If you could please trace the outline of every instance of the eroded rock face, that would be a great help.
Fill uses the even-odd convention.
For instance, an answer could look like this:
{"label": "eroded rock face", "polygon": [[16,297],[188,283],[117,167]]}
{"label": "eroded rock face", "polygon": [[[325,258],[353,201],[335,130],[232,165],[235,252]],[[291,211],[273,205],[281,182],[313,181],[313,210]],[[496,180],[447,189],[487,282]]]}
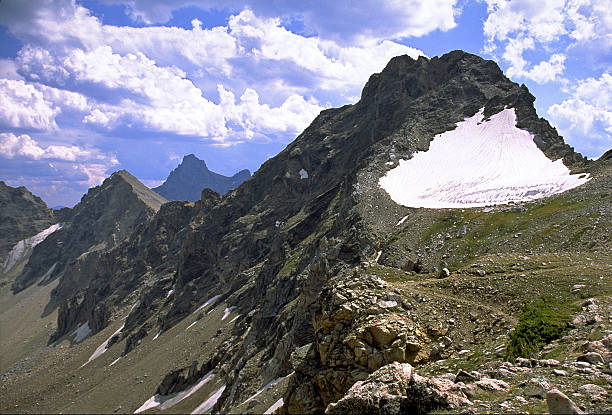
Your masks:
{"label": "eroded rock face", "polygon": [[325,411],[326,414],[361,414],[365,413],[380,414],[426,413],[438,409],[454,409],[471,404],[462,391],[460,386],[447,379],[433,378],[427,378],[417,375],[410,364],[404,363],[393,363],[382,367],[370,375],[363,381],[356,382],[342,398],[336,402],[328,405]]}
{"label": "eroded rock face", "polygon": [[17,242],[32,236],[47,228],[59,220],[52,209],[49,209],[43,200],[32,194],[29,190],[24,187],[13,188],[0,181],[0,267],[4,262],[8,253]]}

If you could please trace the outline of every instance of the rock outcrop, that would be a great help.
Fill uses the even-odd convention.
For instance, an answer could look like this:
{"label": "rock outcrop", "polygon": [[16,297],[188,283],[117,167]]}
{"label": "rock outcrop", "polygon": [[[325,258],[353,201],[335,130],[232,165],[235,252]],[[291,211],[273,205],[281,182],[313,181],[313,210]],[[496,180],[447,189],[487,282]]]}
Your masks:
{"label": "rock outcrop", "polygon": [[356,382],[340,400],[329,405],[325,410],[325,414],[360,414],[364,413],[375,414],[404,414],[408,413],[421,414],[428,413],[434,410],[444,410],[455,409],[472,404],[462,391],[462,387],[447,379],[425,378],[414,373],[412,366],[406,363],[392,363],[381,368],[370,375],[363,381]]}
{"label": "rock outcrop", "polygon": [[183,200],[195,202],[200,199],[200,195],[203,189],[208,188],[222,195],[237,187],[251,176],[249,170],[242,170],[230,177],[213,172],[209,170],[204,160],[200,160],[193,154],[185,155],[179,166],[171,172],[165,182],[152,190],[156,192],[168,200]]}
{"label": "rock outcrop", "polygon": [[4,263],[9,252],[19,241],[35,235],[47,228],[58,221],[52,209],[48,208],[44,201],[38,197],[32,194],[29,190],[24,187],[13,188],[0,181],[0,268]]}

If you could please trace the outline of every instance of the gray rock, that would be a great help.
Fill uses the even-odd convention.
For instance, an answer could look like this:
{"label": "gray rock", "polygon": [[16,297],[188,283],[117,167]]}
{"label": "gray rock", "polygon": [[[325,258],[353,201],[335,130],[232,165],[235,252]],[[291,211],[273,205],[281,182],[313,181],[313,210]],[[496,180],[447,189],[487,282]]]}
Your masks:
{"label": "gray rock", "polygon": [[356,382],[339,401],[329,404],[325,412],[327,414],[354,414],[359,413],[380,414],[425,413],[435,409],[449,409],[471,404],[462,391],[460,386],[447,379],[439,378],[427,378],[417,375],[408,363],[392,363],[381,368],[372,374],[364,381]]}
{"label": "gray rock", "polygon": [[607,395],[607,391],[602,387],[594,384],[586,384],[581,386],[578,390],[585,395],[593,397],[600,395]]}
{"label": "gray rock", "polygon": [[553,389],[548,391],[546,395],[546,399],[550,414],[584,414],[571,399],[557,389]]}
{"label": "gray rock", "polygon": [[579,356],[577,360],[583,362],[587,362],[593,364],[602,364],[606,361],[604,359],[599,353],[595,352],[588,352],[581,356]]}

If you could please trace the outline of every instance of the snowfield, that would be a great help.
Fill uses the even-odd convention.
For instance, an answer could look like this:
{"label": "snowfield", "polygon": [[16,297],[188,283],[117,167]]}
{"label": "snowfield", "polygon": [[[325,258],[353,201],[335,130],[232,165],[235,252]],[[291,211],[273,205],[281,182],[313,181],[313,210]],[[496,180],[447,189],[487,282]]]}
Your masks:
{"label": "snowfield", "polygon": [[6,273],[27,256],[34,247],[46,239],[49,235],[58,230],[61,229],[62,225],[58,223],[53,225],[37,234],[29,238],[20,241],[13,247],[4,263],[2,267],[2,272]]}
{"label": "snowfield", "polygon": [[484,121],[483,109],[474,115],[457,124],[457,128],[435,136],[428,151],[415,153],[410,160],[399,160],[399,166],[389,171],[379,180],[379,184],[396,203],[409,207],[446,208],[478,207],[539,199],[565,191],[586,183],[589,179],[588,175],[571,175],[569,170],[561,160],[551,161],[534,143],[532,134],[516,127],[516,115],[513,107],[492,115],[489,121]]}

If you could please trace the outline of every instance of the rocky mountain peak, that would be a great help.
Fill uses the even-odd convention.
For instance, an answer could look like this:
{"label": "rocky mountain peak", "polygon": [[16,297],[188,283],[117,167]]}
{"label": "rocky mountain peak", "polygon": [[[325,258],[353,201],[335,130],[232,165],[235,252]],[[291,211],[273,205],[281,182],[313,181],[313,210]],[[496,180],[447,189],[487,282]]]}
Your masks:
{"label": "rocky mountain peak", "polygon": [[17,292],[34,283],[44,275],[44,283],[59,277],[70,275],[79,275],[76,281],[68,282],[68,278],[62,280],[56,290],[58,299],[71,294],[86,284],[88,275],[84,270],[91,266],[95,266],[97,254],[116,245],[133,232],[136,227],[150,219],[166,200],[148,188],[126,170],[121,170],[114,173],[99,186],[93,187],[84,195],[79,203],[73,208],[62,229],[56,232],[35,247],[28,263],[13,284],[13,290]]}
{"label": "rocky mountain peak", "polygon": [[201,193],[204,188],[209,188],[222,195],[234,188],[250,177],[250,170],[243,170],[230,177],[213,172],[209,170],[204,160],[200,160],[193,154],[185,155],[180,165],[170,173],[166,181],[160,186],[152,189],[169,200],[185,200],[194,202],[200,199]]}

